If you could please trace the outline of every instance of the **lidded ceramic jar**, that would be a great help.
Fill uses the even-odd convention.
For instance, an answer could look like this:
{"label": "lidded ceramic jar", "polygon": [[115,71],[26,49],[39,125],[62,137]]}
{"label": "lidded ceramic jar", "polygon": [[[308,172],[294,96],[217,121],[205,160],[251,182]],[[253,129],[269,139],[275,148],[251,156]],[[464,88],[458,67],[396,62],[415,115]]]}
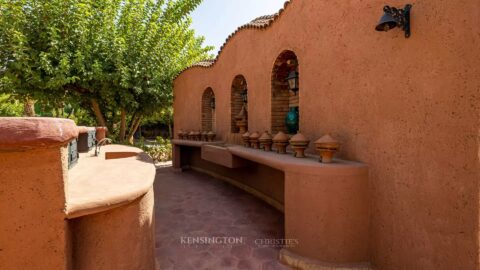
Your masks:
{"label": "lidded ceramic jar", "polygon": [[292,148],[294,151],[294,156],[298,158],[305,158],[304,150],[305,152],[305,150],[308,146],[310,142],[305,136],[298,131],[296,135],[293,136],[290,140],[290,144]]}
{"label": "lidded ceramic jar", "polygon": [[182,130],[180,130],[177,134],[179,139],[182,140],[184,139],[184,134],[186,133]]}
{"label": "lidded ceramic jar", "polygon": [[259,137],[260,147],[260,148],[264,150],[265,151],[271,151],[273,140],[273,139],[269,132],[267,131],[266,131]]}
{"label": "lidded ceramic jar", "polygon": [[196,141],[200,141],[201,139],[201,132],[199,131],[194,131],[194,140]]}
{"label": "lidded ceramic jar", "polygon": [[280,131],[273,137],[273,144],[276,149],[277,153],[282,154],[286,154],[286,147],[288,146],[289,142],[289,138],[284,132]]}
{"label": "lidded ceramic jar", "polygon": [[190,131],[187,136],[188,140],[194,140],[195,138],[195,132],[194,131]]}
{"label": "lidded ceramic jar", "polygon": [[237,116],[235,118],[236,122],[235,120],[236,125],[239,129],[239,133],[242,134],[244,134],[247,130],[246,131],[247,123],[247,111],[245,106],[244,104],[241,110]]}
{"label": "lidded ceramic jar", "polygon": [[290,107],[289,111],[286,116],[285,121],[285,125],[289,134],[293,134],[294,133],[298,130],[299,126],[299,107]]}
{"label": "lidded ceramic jar", "polygon": [[315,147],[316,149],[319,153],[320,157],[320,161],[323,163],[331,163],[333,159],[334,154],[339,150],[340,144],[338,141],[333,138],[328,134],[326,134],[315,142]]}
{"label": "lidded ceramic jar", "polygon": [[249,138],[249,142],[250,142],[252,148],[257,149],[259,149],[259,138],[260,136],[258,132],[253,132],[255,133],[250,134]]}
{"label": "lidded ceramic jar", "polygon": [[207,138],[209,142],[213,142],[216,136],[216,135],[217,134],[212,131],[211,131],[207,133]]}
{"label": "lidded ceramic jar", "polygon": [[208,141],[208,133],[207,131],[203,131],[202,133],[201,131],[201,140],[204,141]]}
{"label": "lidded ceramic jar", "polygon": [[249,142],[250,133],[247,131],[242,135],[242,139],[245,147],[250,147],[250,140]]}

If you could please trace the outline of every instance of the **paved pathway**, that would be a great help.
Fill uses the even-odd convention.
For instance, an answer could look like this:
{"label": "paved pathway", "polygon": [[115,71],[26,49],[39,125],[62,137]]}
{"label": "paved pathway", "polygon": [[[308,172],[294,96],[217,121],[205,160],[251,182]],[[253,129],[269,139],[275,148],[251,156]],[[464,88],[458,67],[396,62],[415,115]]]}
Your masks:
{"label": "paved pathway", "polygon": [[[283,237],[283,214],[256,198],[234,187],[205,175],[195,172],[174,173],[171,168],[163,168],[158,170],[155,184],[156,224],[156,258],[160,269],[196,270],[250,269],[261,270],[290,269],[277,262],[279,247],[261,247],[254,243],[256,239],[277,239]],[[205,240],[197,237],[223,237],[213,239],[220,242],[225,241],[237,241],[233,244],[188,244],[188,242]],[[224,240],[224,237],[235,237]]]}

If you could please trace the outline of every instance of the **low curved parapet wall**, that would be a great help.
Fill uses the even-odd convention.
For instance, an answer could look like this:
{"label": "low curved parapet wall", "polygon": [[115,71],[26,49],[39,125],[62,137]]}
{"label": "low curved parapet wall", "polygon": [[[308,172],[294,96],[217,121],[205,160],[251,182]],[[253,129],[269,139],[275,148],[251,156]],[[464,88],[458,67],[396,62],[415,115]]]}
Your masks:
{"label": "low curved parapet wall", "polygon": [[[149,156],[137,148],[120,145],[109,145],[101,148],[101,153],[99,157],[94,156],[90,153],[82,154],[79,163],[69,173],[66,213],[71,225],[70,229],[73,236],[72,244],[73,260],[76,269],[80,270],[103,269],[153,269],[155,244],[154,231],[154,207],[153,184],[155,176],[155,168]],[[109,160],[108,156],[116,158]]]}

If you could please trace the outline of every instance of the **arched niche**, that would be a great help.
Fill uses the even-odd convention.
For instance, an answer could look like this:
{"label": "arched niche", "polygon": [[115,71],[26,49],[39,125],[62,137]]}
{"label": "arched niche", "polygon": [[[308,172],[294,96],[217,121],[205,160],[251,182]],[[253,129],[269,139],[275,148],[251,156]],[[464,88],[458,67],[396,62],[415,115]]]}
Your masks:
{"label": "arched niche", "polygon": [[212,88],[208,87],[204,92],[202,96],[202,131],[215,131],[215,125],[216,119],[215,110],[216,106],[215,95]]}
{"label": "arched niche", "polygon": [[247,108],[248,96],[248,92],[247,81],[243,75],[238,75],[232,80],[231,93],[231,133],[241,133],[241,128],[238,126],[245,125],[244,129],[248,130],[248,113]]}
{"label": "arched niche", "polygon": [[298,112],[299,106],[299,96],[289,89],[287,78],[292,71],[298,71],[298,60],[296,55],[293,51],[287,50],[281,53],[277,58],[274,64],[271,81],[272,83],[271,100],[272,98],[271,107],[271,130],[273,134],[281,131],[288,133],[285,121],[287,115],[292,108]]}

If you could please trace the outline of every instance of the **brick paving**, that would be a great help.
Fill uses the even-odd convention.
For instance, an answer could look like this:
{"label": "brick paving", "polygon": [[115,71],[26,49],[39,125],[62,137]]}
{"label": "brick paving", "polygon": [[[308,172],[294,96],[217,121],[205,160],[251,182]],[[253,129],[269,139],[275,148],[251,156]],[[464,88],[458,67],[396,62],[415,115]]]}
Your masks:
{"label": "brick paving", "polygon": [[[162,168],[157,170],[157,175],[155,184],[156,244],[156,257],[159,268],[163,270],[172,269],[184,270],[195,269],[253,269],[257,270],[290,269],[278,262],[279,247],[262,247],[256,244],[256,239],[274,239],[283,238],[283,214],[263,202],[239,189],[205,175],[191,171],[176,174],[171,168]],[[188,242],[207,240],[196,237],[218,237],[213,239],[220,242],[225,241],[223,237],[236,237],[225,240],[237,242],[232,244],[188,244]]]}

